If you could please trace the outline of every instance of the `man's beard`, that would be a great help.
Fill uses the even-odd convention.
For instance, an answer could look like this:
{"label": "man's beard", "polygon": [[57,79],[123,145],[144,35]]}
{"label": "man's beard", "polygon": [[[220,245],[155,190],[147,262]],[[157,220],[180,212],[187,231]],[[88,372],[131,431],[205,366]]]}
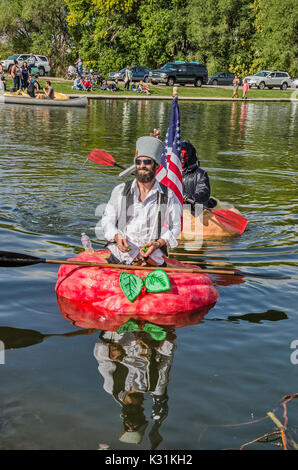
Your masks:
{"label": "man's beard", "polygon": [[154,168],[150,170],[147,169],[141,173],[140,174],[140,170],[136,169],[136,180],[142,183],[147,183],[151,182],[154,178],[156,174],[156,168]]}

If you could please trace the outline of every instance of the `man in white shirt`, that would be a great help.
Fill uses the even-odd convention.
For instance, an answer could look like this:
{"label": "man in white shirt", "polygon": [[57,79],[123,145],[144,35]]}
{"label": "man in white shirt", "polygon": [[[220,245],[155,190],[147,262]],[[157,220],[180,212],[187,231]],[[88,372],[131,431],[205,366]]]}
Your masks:
{"label": "man in white shirt", "polygon": [[135,173],[136,177],[132,182],[120,184],[113,190],[101,221],[104,236],[108,241],[108,249],[112,252],[108,261],[112,263],[132,264],[136,258],[147,260],[159,266],[165,266],[164,251],[167,246],[173,248],[178,245],[177,240],[181,230],[182,208],[173,191],[156,181],[156,172],[159,167],[164,149],[163,143],[155,137],[145,136],[138,139],[136,145],[136,152],[134,161],[136,166]]}

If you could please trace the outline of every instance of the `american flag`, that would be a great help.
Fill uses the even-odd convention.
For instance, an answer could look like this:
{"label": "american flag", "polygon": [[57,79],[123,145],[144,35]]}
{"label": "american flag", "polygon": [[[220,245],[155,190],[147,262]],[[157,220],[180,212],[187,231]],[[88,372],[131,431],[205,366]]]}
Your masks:
{"label": "american flag", "polygon": [[157,172],[156,176],[159,182],[170,188],[174,192],[183,207],[183,196],[182,173],[181,155],[180,136],[180,119],[178,103],[178,99],[176,96],[172,102],[170,122],[164,142],[165,150],[161,159],[161,164]]}

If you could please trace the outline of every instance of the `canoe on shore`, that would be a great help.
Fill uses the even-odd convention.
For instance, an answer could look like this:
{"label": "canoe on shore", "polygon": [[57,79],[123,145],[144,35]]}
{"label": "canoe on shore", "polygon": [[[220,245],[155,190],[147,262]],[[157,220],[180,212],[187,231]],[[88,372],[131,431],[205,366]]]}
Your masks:
{"label": "canoe on shore", "polygon": [[[165,273],[162,269],[151,271],[147,269],[135,270],[116,269],[107,264],[106,268],[88,267],[76,265],[61,265],[58,272],[58,278],[55,289],[58,296],[73,302],[83,302],[89,311],[99,315],[133,315],[145,317],[149,315],[179,315],[183,313],[192,313],[204,307],[214,305],[218,297],[218,293],[208,274],[203,273],[175,272],[168,273],[168,282],[165,278]],[[88,261],[100,263],[107,263],[108,250],[99,250],[93,253],[82,252],[75,258],[71,260]],[[189,269],[191,265],[186,265],[175,259],[167,259],[168,267]],[[162,291],[156,289],[158,282],[165,287]],[[136,296],[130,297],[130,291],[136,292],[139,286],[139,290]],[[156,273],[157,277],[153,278],[152,273]]]}
{"label": "canoe on shore", "polygon": [[0,97],[0,103],[7,104],[15,104],[28,105],[41,106],[76,107],[86,107],[88,103],[88,99],[84,96],[75,98],[63,99],[52,99],[54,100],[46,99],[40,99],[32,98],[27,95],[27,96],[9,94],[5,94]]}
{"label": "canoe on shore", "polygon": [[[229,238],[240,234],[235,231],[230,230],[220,223],[220,221],[209,211],[203,213],[203,216],[196,218],[191,214],[189,210],[184,210],[183,215],[183,230],[178,240],[185,240],[189,241],[194,240],[202,240],[221,238]],[[237,214],[241,215],[240,211],[232,205],[228,203],[222,202],[216,199],[217,203],[213,209],[226,209]]]}

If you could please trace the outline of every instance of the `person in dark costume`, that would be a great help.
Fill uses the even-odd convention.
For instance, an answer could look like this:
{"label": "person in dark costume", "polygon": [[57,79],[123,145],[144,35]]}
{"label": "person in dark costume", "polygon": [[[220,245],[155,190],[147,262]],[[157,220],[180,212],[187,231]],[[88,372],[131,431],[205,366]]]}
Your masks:
{"label": "person in dark costume", "polygon": [[217,203],[210,196],[210,184],[208,174],[204,169],[200,167],[200,162],[195,148],[189,141],[185,140],[181,142],[182,177],[183,183],[183,194],[185,202],[191,202],[201,204],[206,207],[213,207]]}

